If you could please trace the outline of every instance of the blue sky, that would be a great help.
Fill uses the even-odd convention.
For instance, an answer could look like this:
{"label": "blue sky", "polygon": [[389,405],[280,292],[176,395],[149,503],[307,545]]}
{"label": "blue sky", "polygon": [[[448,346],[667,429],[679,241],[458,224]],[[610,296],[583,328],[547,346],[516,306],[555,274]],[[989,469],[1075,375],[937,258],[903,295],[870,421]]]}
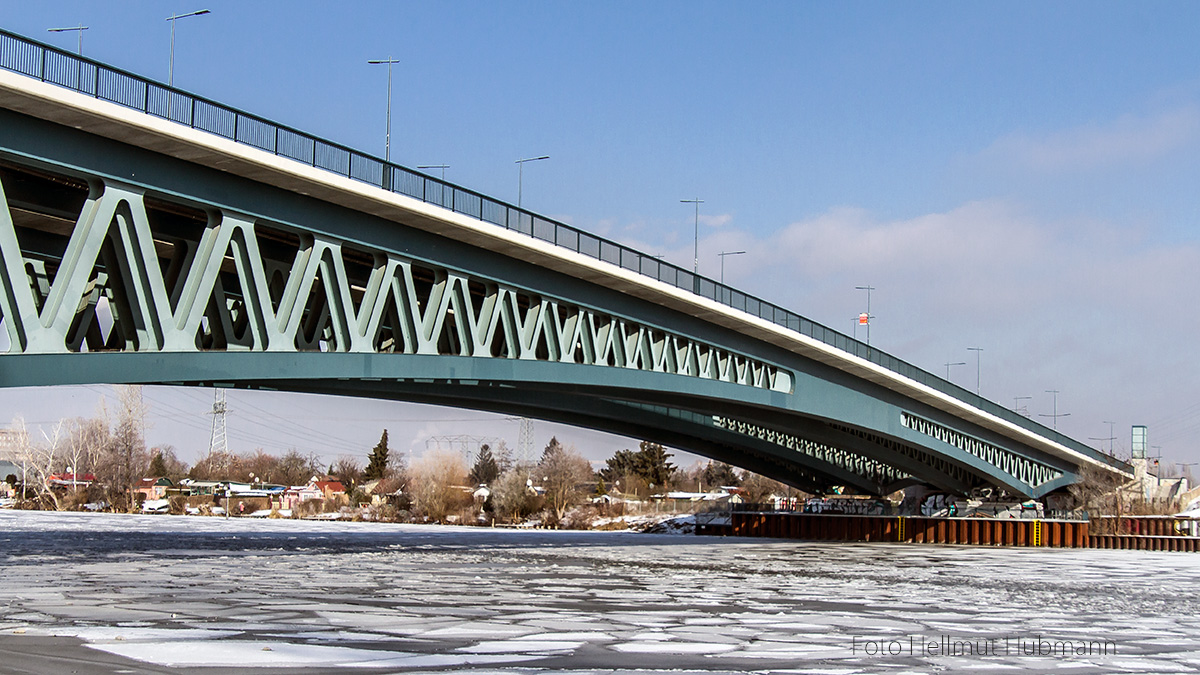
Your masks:
{"label": "blue sky", "polygon": [[[1034,416],[1052,412],[1050,389],[1058,389],[1059,428],[1081,440],[1107,436],[1113,420],[1118,450],[1127,449],[1130,424],[1145,424],[1168,460],[1200,461],[1200,366],[1189,346],[1200,327],[1192,308],[1198,294],[1197,189],[1200,149],[1200,53],[1194,48],[1200,5],[1182,2],[941,3],[485,2],[1,2],[0,26],[70,49],[76,38],[45,29],[85,23],[84,53],[143,75],[167,79],[171,13],[210,8],[213,14],[178,21],[174,80],[178,86],[361,149],[383,153],[386,69],[365,62],[394,55],[392,158],[407,165],[448,164],[447,178],[497,197],[516,201],[518,158],[550,154],[551,160],[525,166],[524,205],[687,265],[692,259],[692,210],[679,199],[701,197],[701,271],[716,277],[720,251],[748,250],[727,260],[726,280],[848,333],[866,298],[854,286],[874,285],[872,343],[937,374],[951,361],[951,379],[974,389],[974,355],[966,347],[982,347],[980,391],[1006,406],[1022,395]],[[380,404],[361,429],[333,418],[322,429],[370,449],[387,419],[398,420],[391,435],[419,450],[431,432],[505,436],[515,446],[517,425],[469,413]],[[196,435],[164,412],[150,439],[191,449]],[[586,453],[599,458],[629,442],[568,431]],[[251,400],[284,416],[307,405],[303,396]],[[206,392],[161,392],[157,395],[185,411]],[[90,412],[97,390],[74,392]]]}

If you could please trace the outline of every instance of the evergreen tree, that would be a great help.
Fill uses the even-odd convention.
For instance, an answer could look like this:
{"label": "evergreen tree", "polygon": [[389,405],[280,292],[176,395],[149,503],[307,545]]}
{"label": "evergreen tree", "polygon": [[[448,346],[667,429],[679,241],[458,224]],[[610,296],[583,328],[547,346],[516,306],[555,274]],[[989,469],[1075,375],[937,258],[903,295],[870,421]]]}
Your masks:
{"label": "evergreen tree", "polygon": [[609,483],[613,483],[620,480],[625,476],[630,475],[639,475],[637,468],[636,454],[626,448],[618,451],[606,461],[606,467],[600,470],[599,474],[602,480]]}
{"label": "evergreen tree", "polygon": [[149,466],[148,473],[149,477],[163,477],[167,476],[168,472],[163,456],[161,452],[155,452]]}
{"label": "evergreen tree", "polygon": [[541,461],[545,462],[551,459],[555,455],[563,451],[563,445],[558,441],[556,437],[552,437],[548,445],[544,449]]}
{"label": "evergreen tree", "polygon": [[499,465],[494,457],[489,444],[482,444],[479,450],[475,464],[474,464],[468,477],[471,485],[489,485],[498,478],[501,472]]}
{"label": "evergreen tree", "polygon": [[600,470],[599,475],[602,480],[611,483],[621,479],[626,476],[637,476],[651,485],[665,487],[677,469],[667,460],[674,455],[666,452],[662,445],[643,440],[637,453],[627,449],[618,451],[606,461],[606,467]]}
{"label": "evergreen tree", "polygon": [[714,488],[726,486],[740,486],[741,480],[732,466],[721,462],[714,462],[710,461],[704,469],[701,478],[705,486],[709,488]]}
{"label": "evergreen tree", "polygon": [[389,460],[388,433],[386,429],[384,429],[380,440],[371,452],[368,458],[369,462],[363,474],[363,479],[368,481],[371,480],[384,478],[387,473]]}
{"label": "evergreen tree", "polygon": [[673,455],[666,452],[661,444],[642,441],[640,445],[640,449],[636,456],[637,460],[637,473],[652,485],[663,487],[667,485],[675,471],[675,467],[667,461]]}

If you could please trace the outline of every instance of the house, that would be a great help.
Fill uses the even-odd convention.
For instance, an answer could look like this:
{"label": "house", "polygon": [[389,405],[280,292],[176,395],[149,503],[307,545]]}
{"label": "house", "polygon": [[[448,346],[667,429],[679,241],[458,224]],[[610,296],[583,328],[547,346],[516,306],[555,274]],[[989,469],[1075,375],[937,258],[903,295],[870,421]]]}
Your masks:
{"label": "house", "polygon": [[182,479],[180,484],[182,488],[187,489],[185,494],[194,496],[207,495],[215,495],[222,494],[224,483],[219,481],[188,479]]}
{"label": "house", "polygon": [[52,489],[61,488],[77,488],[90,486],[96,479],[93,473],[80,474],[63,472],[59,474],[52,474],[46,478],[47,487]]}
{"label": "house", "polygon": [[312,487],[318,490],[322,493],[324,499],[344,499],[346,496],[346,491],[344,486],[339,480],[319,480],[314,476],[310,481],[308,487]]}
{"label": "house", "polygon": [[362,492],[370,497],[370,505],[375,506],[381,506],[387,504],[398,504],[403,494],[401,487],[402,480],[394,476],[387,478],[374,480],[364,483],[361,487]]}
{"label": "house", "polygon": [[135,492],[142,495],[145,500],[160,500],[165,498],[169,489],[174,486],[172,481],[165,477],[143,477],[135,489]]}

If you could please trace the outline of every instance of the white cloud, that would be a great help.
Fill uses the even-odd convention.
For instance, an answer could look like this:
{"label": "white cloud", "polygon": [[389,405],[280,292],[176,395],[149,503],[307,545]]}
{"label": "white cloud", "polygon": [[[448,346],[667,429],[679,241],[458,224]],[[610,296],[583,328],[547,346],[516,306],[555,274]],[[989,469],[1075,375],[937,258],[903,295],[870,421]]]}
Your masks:
{"label": "white cloud", "polygon": [[701,214],[698,218],[699,223],[712,228],[719,228],[727,224],[733,220],[733,216],[730,214],[706,215]]}
{"label": "white cloud", "polygon": [[980,154],[985,162],[997,162],[1009,168],[1042,172],[1068,172],[1135,164],[1143,164],[1195,145],[1200,138],[1200,107],[1192,104],[1153,114],[1141,116],[1127,114],[1109,122],[1092,124],[1042,135],[1017,133],[1001,138]]}
{"label": "white cloud", "polygon": [[[1200,330],[1200,316],[1190,309],[1191,299],[1200,295],[1200,246],[1159,242],[1149,230],[1096,220],[1045,220],[1003,201],[979,201],[947,211],[901,220],[878,220],[862,209],[838,208],[762,237],[729,228],[701,241],[701,261],[722,250],[745,249],[749,254],[727,260],[726,281],[849,334],[854,317],[865,308],[865,295],[854,286],[874,285],[872,343],[933,373],[944,374],[945,361],[975,361],[967,346],[983,347],[981,393],[1008,405],[1014,396],[1034,395],[1030,408],[1034,414],[1050,412],[1050,389],[1060,389],[1059,410],[1073,413],[1059,427],[1079,439],[1108,434],[1101,420],[1113,420],[1124,426],[1156,420],[1173,443],[1167,455],[1200,458],[1200,431],[1172,432],[1173,414],[1200,399],[1200,366],[1185,347]],[[974,390],[974,367],[955,370],[953,381]]]}

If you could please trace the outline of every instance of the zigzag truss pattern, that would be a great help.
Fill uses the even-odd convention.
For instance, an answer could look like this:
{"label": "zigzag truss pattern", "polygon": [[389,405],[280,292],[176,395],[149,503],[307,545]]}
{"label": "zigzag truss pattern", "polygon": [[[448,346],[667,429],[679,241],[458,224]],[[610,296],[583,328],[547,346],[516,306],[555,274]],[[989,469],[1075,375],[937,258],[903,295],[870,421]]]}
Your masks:
{"label": "zigzag truss pattern", "polygon": [[862,477],[871,484],[882,486],[890,485],[910,477],[899,469],[854,452],[829,446],[755,424],[722,416],[712,416],[712,423],[717,427],[762,440],[833,465]]}
{"label": "zigzag truss pattern", "polygon": [[568,362],[692,376],[782,392],[792,391],[793,375],[784,369],[690,338],[540,294],[378,250],[364,250],[333,238],[208,207],[190,206],[150,197],[137,188],[108,181],[84,181],[5,164],[0,166],[0,317],[10,353],[64,353],[102,350],[191,352],[208,350],[293,351],[430,354]]}
{"label": "zigzag truss pattern", "polygon": [[900,415],[903,426],[934,438],[971,454],[1013,476],[1022,482],[1033,487],[1038,487],[1062,477],[1064,472],[1046,464],[1023,457],[1017,454],[923,418],[905,412]]}

